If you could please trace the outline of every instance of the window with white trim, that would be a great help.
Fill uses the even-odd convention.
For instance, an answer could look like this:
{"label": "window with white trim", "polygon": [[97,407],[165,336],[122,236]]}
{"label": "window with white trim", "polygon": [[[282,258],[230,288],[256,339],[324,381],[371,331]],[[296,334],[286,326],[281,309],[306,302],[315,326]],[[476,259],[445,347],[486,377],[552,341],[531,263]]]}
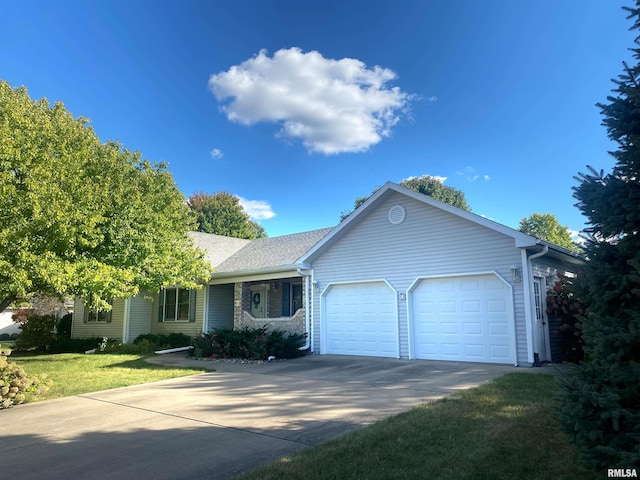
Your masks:
{"label": "window with white trim", "polygon": [[162,289],[159,295],[159,322],[191,322],[195,321],[195,291],[187,289],[175,287]]}

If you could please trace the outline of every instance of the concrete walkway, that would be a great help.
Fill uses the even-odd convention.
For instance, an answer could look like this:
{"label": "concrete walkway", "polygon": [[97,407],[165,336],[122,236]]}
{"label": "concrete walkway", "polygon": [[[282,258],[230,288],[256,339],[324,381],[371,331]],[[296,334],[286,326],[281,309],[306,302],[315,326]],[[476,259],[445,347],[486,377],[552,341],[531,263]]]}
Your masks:
{"label": "concrete walkway", "polygon": [[226,479],[371,423],[419,404],[441,398],[453,392],[477,386],[510,371],[542,370],[483,364],[330,356],[309,356],[298,359],[259,364],[195,361],[181,353],[154,357],[151,361],[162,364],[214,368],[215,372],[24,405],[0,411],[0,470],[3,478],[40,479],[87,479],[91,478],[138,479]]}

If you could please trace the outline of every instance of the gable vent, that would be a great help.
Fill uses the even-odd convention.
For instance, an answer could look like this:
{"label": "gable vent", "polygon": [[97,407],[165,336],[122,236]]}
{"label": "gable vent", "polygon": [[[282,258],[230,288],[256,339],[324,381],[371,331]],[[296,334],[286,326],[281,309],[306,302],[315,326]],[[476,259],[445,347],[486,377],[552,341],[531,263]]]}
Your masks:
{"label": "gable vent", "polygon": [[401,223],[405,220],[406,213],[405,208],[400,205],[396,205],[391,207],[388,214],[388,218],[390,223],[396,225]]}

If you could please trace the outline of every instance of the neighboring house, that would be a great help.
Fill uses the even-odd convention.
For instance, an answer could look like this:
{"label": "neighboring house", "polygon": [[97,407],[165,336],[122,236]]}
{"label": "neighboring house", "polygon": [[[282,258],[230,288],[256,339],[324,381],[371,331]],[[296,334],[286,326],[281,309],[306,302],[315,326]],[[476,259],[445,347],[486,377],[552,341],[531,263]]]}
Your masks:
{"label": "neighboring house", "polygon": [[140,333],[164,333],[179,331],[192,335],[219,327],[268,326],[294,332],[307,332],[309,348],[315,353],[480,362],[532,365],[536,353],[542,361],[552,361],[548,324],[545,311],[545,293],[559,274],[574,275],[585,261],[575,253],[392,183],[387,183],[336,228],[250,241],[193,232],[195,244],[206,251],[215,271],[205,289],[190,291],[172,287],[153,295],[115,301],[109,315],[83,311],[81,302],[76,302],[73,337],[105,335],[131,342]]}
{"label": "neighboring house", "polygon": [[19,325],[13,322],[12,317],[15,312],[13,308],[9,307],[0,313],[0,334],[4,334],[11,335],[20,333]]}

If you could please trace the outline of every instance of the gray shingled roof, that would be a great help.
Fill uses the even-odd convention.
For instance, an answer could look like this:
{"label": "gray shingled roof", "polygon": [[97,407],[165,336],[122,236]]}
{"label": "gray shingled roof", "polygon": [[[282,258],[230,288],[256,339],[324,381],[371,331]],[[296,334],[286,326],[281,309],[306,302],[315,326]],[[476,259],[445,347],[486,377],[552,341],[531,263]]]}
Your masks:
{"label": "gray shingled roof", "polygon": [[334,228],[323,229],[276,237],[259,239],[251,241],[220,264],[216,268],[214,273],[228,273],[237,271],[256,270],[272,267],[292,265],[308,250],[330,232]]}
{"label": "gray shingled roof", "polygon": [[205,259],[215,268],[252,241],[248,240],[200,232],[192,231],[189,234],[194,242],[195,246],[205,252]]}

